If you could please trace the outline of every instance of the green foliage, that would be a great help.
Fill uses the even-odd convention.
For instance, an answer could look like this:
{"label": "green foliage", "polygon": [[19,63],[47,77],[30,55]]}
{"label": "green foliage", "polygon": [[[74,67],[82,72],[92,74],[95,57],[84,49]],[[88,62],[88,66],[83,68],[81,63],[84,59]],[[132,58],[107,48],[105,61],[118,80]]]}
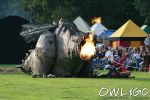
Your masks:
{"label": "green foliage", "polygon": [[[73,14],[74,16],[76,11],[74,9],[76,8],[72,7],[63,7],[59,6],[55,9],[54,10],[51,15],[51,17],[53,20],[57,20],[61,18],[66,19],[68,19],[69,16],[70,18],[73,17]],[[70,11],[71,9],[71,13]]]}
{"label": "green foliage", "polygon": [[119,27],[129,19],[133,20],[134,22],[142,24],[141,23],[139,19],[140,18],[142,20],[139,15],[138,13],[139,12],[134,9],[133,0],[114,0],[116,1],[112,0],[83,0],[85,1],[81,4],[80,9],[82,9],[81,16],[83,16],[86,20],[90,19],[95,16],[101,16],[102,18],[102,23],[109,28],[112,28],[117,29]]}
{"label": "green foliage", "polygon": [[113,28],[116,29],[124,23],[129,19],[130,19],[139,24],[143,24],[143,20],[140,16],[137,10],[135,10],[134,0],[92,0],[24,0],[23,5],[24,10],[30,13],[32,21],[39,22],[48,22],[52,20],[59,20],[60,18],[67,19],[73,19],[78,16],[82,16],[85,20],[91,24],[91,18],[97,16],[101,16],[102,18],[102,23],[109,28]]}
{"label": "green foliage", "polygon": [[29,20],[33,21],[38,22],[43,22],[48,21],[50,14],[48,6],[48,0],[24,0],[22,4],[24,10],[30,14],[31,19]]}
{"label": "green foliage", "polygon": [[55,20],[59,20],[61,18],[67,19],[67,18],[72,16],[76,13],[76,9],[72,6],[70,5],[70,1],[68,0],[63,0],[65,1],[61,0],[24,0],[22,4],[23,7],[25,11],[29,13],[31,17],[31,20],[35,22],[46,22],[52,20],[50,19]]}
{"label": "green foliage", "polygon": [[13,64],[0,64],[0,68],[6,68],[15,67],[17,65],[15,64],[11,65]]}
{"label": "green foliage", "polygon": [[144,24],[146,24],[150,25],[150,0],[136,0],[134,1],[135,7],[138,11],[139,9],[139,14],[140,12],[141,16],[145,17],[145,21]]}

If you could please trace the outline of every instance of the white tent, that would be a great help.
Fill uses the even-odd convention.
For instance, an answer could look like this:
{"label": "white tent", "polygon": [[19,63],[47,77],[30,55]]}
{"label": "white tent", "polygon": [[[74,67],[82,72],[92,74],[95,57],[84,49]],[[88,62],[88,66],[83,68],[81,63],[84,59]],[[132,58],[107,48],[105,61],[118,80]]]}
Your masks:
{"label": "white tent", "polygon": [[74,21],[74,23],[79,30],[84,33],[87,33],[90,29],[89,25],[79,16],[80,17],[77,17]]}
{"label": "white tent", "polygon": [[144,25],[140,28],[143,30],[148,27],[148,25]]}
{"label": "white tent", "polygon": [[95,35],[100,35],[107,30],[109,30],[107,28],[100,23],[95,23],[95,24],[90,27],[92,28],[90,28],[92,32],[94,32]]}
{"label": "white tent", "polygon": [[144,25],[140,28],[148,34],[150,34],[150,26],[148,25]]}

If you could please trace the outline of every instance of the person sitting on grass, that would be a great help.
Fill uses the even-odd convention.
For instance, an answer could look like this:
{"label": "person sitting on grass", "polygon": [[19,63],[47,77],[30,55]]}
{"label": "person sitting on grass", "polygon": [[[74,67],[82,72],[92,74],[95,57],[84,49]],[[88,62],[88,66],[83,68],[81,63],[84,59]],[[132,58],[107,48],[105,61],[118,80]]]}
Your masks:
{"label": "person sitting on grass", "polygon": [[100,75],[99,77],[102,78],[134,78],[136,77],[132,75],[131,72],[132,71],[129,71],[123,67],[112,66],[109,70],[108,73]]}
{"label": "person sitting on grass", "polygon": [[102,56],[104,57],[100,59],[100,61],[99,68],[102,69],[107,69],[107,67],[111,65],[111,64],[114,60],[113,51],[112,53],[111,48],[106,47],[105,49],[106,53],[105,51],[105,56]]}

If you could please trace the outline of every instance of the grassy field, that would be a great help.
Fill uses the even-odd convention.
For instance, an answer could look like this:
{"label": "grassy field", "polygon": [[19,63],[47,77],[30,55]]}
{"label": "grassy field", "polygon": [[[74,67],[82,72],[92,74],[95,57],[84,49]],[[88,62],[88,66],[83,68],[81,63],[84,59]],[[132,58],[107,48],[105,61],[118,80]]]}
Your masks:
{"label": "grassy field", "polygon": [[[145,96],[141,95],[135,96],[132,95],[131,98],[129,92],[130,88],[142,90],[147,87],[148,91],[150,91],[150,73],[140,72],[133,72],[133,74],[137,78],[133,79],[110,79],[82,78],[36,78],[36,79],[31,77],[31,75],[29,75],[22,73],[17,72],[13,73],[6,72],[4,73],[0,72],[0,100],[127,100],[125,99],[134,100],[150,100],[150,93],[149,93]],[[113,96],[109,96],[108,94],[104,96],[99,96],[99,92],[103,87],[112,89],[115,88],[123,89],[123,93],[127,93],[127,95],[121,96],[121,92],[117,97]],[[11,68],[12,65],[0,65],[0,69]],[[134,95],[137,94],[137,91],[133,91]]]}

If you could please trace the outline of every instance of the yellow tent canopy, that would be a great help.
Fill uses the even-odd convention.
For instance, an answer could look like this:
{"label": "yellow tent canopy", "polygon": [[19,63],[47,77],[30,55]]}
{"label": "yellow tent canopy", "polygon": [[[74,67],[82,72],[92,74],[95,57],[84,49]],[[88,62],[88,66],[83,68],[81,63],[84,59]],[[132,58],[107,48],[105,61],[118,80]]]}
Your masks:
{"label": "yellow tent canopy", "polygon": [[143,37],[147,37],[147,33],[146,33],[141,29],[134,23],[130,20],[129,20],[123,25],[115,32],[110,36],[110,37],[114,38],[112,37],[116,38],[123,37],[121,38],[126,37],[133,37],[131,38],[135,37],[139,37],[137,38]]}

